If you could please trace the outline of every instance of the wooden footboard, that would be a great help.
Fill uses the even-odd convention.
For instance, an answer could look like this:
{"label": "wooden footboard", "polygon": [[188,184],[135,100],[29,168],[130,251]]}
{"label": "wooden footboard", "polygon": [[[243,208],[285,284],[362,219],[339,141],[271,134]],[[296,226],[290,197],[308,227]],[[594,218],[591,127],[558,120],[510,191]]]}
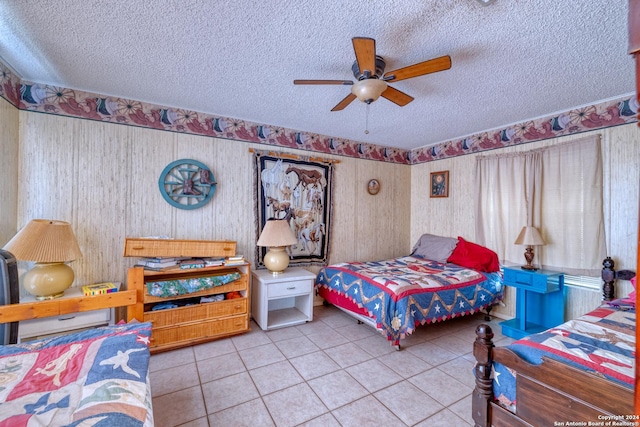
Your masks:
{"label": "wooden footboard", "polygon": [[[474,343],[474,353],[477,363],[475,370],[476,385],[472,397],[473,418],[476,426],[557,426],[564,425],[568,422],[597,422],[634,413],[633,400],[633,391],[595,375],[545,357],[540,365],[530,364],[505,347],[498,348],[493,345],[493,333],[490,326],[482,324],[476,328],[476,339]],[[493,401],[491,370],[493,362],[498,362],[516,371],[516,384],[517,406],[515,415]]]}
{"label": "wooden footboard", "polygon": [[[536,365],[528,363],[506,347],[495,347],[493,341],[494,334],[490,326],[481,323],[476,329],[476,337],[473,349],[476,365],[474,372],[476,385],[472,397],[472,415],[476,427],[551,426],[585,425],[635,425],[640,419],[630,418],[634,416],[634,391],[596,375],[543,356],[541,364]],[[516,409],[514,413],[494,401],[493,386],[491,375],[494,361],[516,371]],[[603,262],[602,276],[603,282],[603,300],[609,301],[615,298],[615,279],[630,280],[636,273],[628,270],[615,271],[613,259],[607,257]],[[621,422],[621,424],[607,424],[607,421]]]}

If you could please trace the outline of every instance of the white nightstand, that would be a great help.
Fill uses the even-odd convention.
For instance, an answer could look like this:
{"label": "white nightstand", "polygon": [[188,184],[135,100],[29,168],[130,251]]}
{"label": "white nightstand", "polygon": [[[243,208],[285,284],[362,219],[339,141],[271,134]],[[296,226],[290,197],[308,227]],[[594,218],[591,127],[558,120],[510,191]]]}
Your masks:
{"label": "white nightstand", "polygon": [[[89,311],[76,312],[63,314],[55,316],[38,318],[20,321],[18,328],[18,342],[23,342],[41,338],[51,335],[60,335],[88,328],[114,324],[114,308],[102,308]],[[50,301],[63,303],[68,299],[75,299],[84,297],[82,293],[81,287],[73,287],[66,290],[63,296]],[[20,299],[20,304],[33,303],[47,304],[47,301],[36,302],[35,298],[30,295]]]}
{"label": "white nightstand", "polygon": [[267,270],[257,270],[253,272],[252,291],[252,314],[255,321],[263,330],[267,330],[300,324],[312,321],[313,315],[313,286],[316,275],[302,268],[290,268],[275,276]]}

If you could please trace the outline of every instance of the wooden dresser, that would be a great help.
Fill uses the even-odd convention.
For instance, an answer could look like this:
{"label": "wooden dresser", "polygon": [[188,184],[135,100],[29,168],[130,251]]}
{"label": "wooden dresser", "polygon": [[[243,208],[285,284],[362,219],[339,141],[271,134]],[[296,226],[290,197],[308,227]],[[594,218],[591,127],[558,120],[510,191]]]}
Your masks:
{"label": "wooden dresser", "polygon": [[[129,268],[127,279],[127,289],[137,291],[137,304],[128,308],[127,317],[129,321],[133,319],[152,322],[152,332],[150,348],[152,353],[173,349],[242,333],[249,331],[250,309],[250,267],[248,263],[240,265],[207,267],[203,268],[182,270],[178,268],[164,271],[153,271],[138,267]],[[126,238],[124,256],[133,257],[226,257],[235,255],[236,241],[217,241]],[[229,283],[193,293],[168,297],[159,297],[148,294],[147,282],[166,281],[202,277],[227,275],[235,272],[239,273],[240,278]],[[234,291],[240,294],[241,298],[227,299],[213,302],[199,303],[200,298],[221,296]],[[167,305],[172,308],[157,309],[159,304]]]}

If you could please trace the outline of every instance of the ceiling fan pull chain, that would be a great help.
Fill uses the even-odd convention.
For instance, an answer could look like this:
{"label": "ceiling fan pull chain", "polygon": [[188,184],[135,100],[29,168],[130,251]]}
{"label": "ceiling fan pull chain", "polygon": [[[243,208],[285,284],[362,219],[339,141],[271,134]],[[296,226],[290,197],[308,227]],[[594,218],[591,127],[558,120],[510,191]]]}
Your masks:
{"label": "ceiling fan pull chain", "polygon": [[369,120],[369,115],[370,103],[366,104],[366,122],[364,134],[369,134],[368,126]]}

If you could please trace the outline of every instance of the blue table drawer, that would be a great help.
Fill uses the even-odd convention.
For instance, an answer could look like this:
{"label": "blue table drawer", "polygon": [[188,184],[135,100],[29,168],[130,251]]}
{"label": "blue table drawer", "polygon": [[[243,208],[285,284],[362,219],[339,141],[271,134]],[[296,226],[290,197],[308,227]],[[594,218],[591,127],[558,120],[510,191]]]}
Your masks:
{"label": "blue table drawer", "polygon": [[551,272],[542,270],[534,271],[529,271],[512,268],[504,268],[504,279],[505,285],[540,293],[546,293],[558,291],[560,289],[562,280],[562,273]]}

